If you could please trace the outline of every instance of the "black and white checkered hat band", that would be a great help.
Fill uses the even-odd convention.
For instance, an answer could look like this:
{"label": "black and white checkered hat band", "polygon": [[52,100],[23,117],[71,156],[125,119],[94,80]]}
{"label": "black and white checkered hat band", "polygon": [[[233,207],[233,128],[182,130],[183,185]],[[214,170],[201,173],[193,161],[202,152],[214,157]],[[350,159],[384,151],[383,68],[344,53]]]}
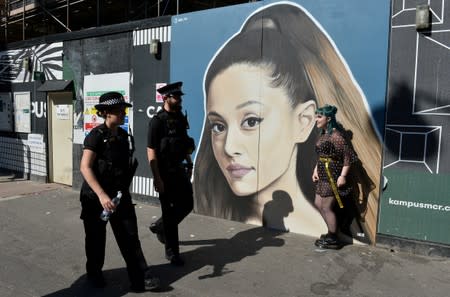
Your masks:
{"label": "black and white checkered hat band", "polygon": [[111,98],[113,99],[109,99],[100,103],[103,105],[114,105],[118,104],[125,103],[121,98]]}

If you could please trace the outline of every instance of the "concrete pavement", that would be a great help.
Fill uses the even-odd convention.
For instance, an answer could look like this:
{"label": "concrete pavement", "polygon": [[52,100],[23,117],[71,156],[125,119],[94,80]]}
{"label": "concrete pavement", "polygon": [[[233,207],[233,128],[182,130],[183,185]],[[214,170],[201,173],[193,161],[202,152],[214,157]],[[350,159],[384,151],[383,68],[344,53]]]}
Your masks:
{"label": "concrete pavement", "polygon": [[[397,252],[370,246],[347,246],[339,251],[327,251],[316,249],[313,245],[315,238],[289,233],[282,233],[239,223],[192,214],[180,225],[181,249],[186,265],[180,268],[170,266],[164,258],[163,247],[147,229],[148,224],[160,215],[159,208],[140,202],[136,204],[141,241],[147,261],[152,265],[153,272],[161,277],[164,287],[159,293],[146,292],[138,295],[145,296],[189,297],[194,296],[281,296],[352,296],[365,297],[380,296],[387,297],[418,296],[447,297],[450,289],[450,258],[427,257]],[[79,218],[80,209],[77,192],[68,187],[55,184],[42,184],[26,181],[0,182],[0,297],[41,296],[53,297],[72,296],[138,296],[128,292],[128,282],[124,263],[109,228],[104,272],[108,285],[105,289],[92,289],[85,284],[84,265],[84,237],[82,224]]]}

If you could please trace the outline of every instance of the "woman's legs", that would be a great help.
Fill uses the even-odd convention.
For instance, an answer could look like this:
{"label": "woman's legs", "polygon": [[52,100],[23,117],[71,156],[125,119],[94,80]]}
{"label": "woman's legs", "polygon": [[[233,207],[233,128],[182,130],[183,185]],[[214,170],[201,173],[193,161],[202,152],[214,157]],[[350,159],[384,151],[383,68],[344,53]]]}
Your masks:
{"label": "woman's legs", "polygon": [[87,278],[92,282],[94,286],[98,287],[102,287],[105,285],[104,280],[102,274],[102,268],[104,264],[105,253],[106,235],[106,223],[98,218],[90,218],[83,220],[85,232],[85,250],[87,259],[86,264]]}
{"label": "woman's legs", "polygon": [[316,194],[315,200],[315,204],[328,227],[328,233],[320,238],[321,239],[316,240],[315,245],[321,248],[336,249],[341,249],[342,245],[338,238],[336,234],[337,230],[337,222],[336,215],[333,210],[334,205],[335,201],[334,197],[322,197]]}
{"label": "woman's legs", "polygon": [[115,217],[111,217],[110,222],[115,238],[126,264],[129,277],[132,287],[144,287],[144,276],[147,269],[147,263],[143,254],[139,238],[136,217],[125,218]]}
{"label": "woman's legs", "polygon": [[315,199],[315,204],[324,220],[327,225],[328,231],[330,233],[335,234],[337,230],[337,223],[336,216],[333,210],[334,205],[335,201],[334,197],[330,196],[331,197],[321,197],[320,195],[316,194]]}

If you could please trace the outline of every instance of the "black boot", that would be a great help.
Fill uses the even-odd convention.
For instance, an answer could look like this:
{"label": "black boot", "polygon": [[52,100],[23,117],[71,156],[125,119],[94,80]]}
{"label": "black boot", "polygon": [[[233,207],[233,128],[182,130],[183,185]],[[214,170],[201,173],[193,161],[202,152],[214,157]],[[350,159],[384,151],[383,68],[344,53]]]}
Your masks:
{"label": "black boot", "polygon": [[166,242],[165,236],[164,233],[164,228],[161,217],[160,219],[150,225],[149,228],[152,233],[156,234],[159,241],[163,244],[167,243]]}
{"label": "black boot", "polygon": [[316,239],[315,245],[318,247],[325,249],[333,249],[337,250],[342,248],[343,247],[343,243],[339,240],[336,234],[334,233],[329,232],[329,233],[317,240]]}
{"label": "black boot", "polygon": [[88,273],[87,275],[87,279],[93,288],[104,288],[106,285],[106,283],[102,273],[100,272],[98,273]]}
{"label": "black boot", "polygon": [[184,261],[180,256],[178,252],[174,253],[171,249],[166,249],[166,259],[170,261],[171,265],[176,266],[184,266]]}

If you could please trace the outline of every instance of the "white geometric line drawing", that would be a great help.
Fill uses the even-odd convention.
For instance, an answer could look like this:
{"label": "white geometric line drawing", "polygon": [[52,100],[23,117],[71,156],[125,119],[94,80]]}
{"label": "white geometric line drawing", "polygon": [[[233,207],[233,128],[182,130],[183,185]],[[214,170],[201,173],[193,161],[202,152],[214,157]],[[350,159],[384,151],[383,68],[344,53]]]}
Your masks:
{"label": "white geometric line drawing", "polygon": [[[425,38],[445,48],[450,50],[450,46],[448,46],[428,36],[426,36],[424,35]],[[433,31],[433,33],[439,33],[446,32],[450,32],[450,30],[440,30],[438,31]]]}
{"label": "white geometric line drawing", "polygon": [[437,110],[450,108],[450,105],[444,105],[446,106],[435,107],[437,108],[426,109],[419,112],[413,112],[413,114],[426,114],[431,115],[429,114],[436,115],[450,115],[446,113],[431,113],[431,111],[437,111]]}
{"label": "white geometric line drawing", "polygon": [[[392,23],[401,17],[404,18],[398,22],[404,21],[404,24],[392,25],[392,28],[397,28],[414,27],[416,26],[415,21],[415,15],[416,7],[407,7],[406,0],[402,0],[402,7],[399,11],[395,12],[392,16]],[[432,25],[436,25],[443,24],[444,22],[445,0],[428,0],[427,4],[430,5],[430,10],[432,17]],[[394,13],[395,8],[394,1],[392,3],[392,9]],[[435,11],[440,9],[440,14]]]}
{"label": "white geometric line drawing", "polygon": [[[423,73],[423,71],[418,72],[420,43],[425,41],[421,41],[421,37],[428,41],[429,41],[433,44],[437,45],[437,49],[444,49],[449,51],[447,54],[450,59],[450,44],[447,45],[435,39],[441,34],[447,35],[450,31],[450,30],[440,30],[438,31],[433,31],[434,38],[417,33],[416,36],[416,49],[413,94],[412,114],[441,115],[450,116],[450,102],[448,96],[445,96],[445,91],[450,92],[450,89],[446,81],[440,84],[440,77],[438,74],[449,70],[444,61],[444,67],[441,67],[442,60],[446,61],[444,54],[436,55],[435,54],[437,61],[433,66],[434,73],[430,74]],[[434,81],[436,94],[435,95],[435,100],[434,106],[419,107],[416,100],[419,75],[426,77],[432,77],[434,74]],[[438,91],[444,92],[444,95],[438,96]],[[427,57],[428,64],[433,60],[429,57]],[[428,65],[428,69],[432,66]],[[437,101],[441,99],[441,103]],[[442,102],[443,99],[447,102]]]}
{"label": "white geometric line drawing", "polygon": [[[424,165],[429,172],[437,174],[439,173],[439,169],[441,146],[442,126],[412,125],[387,125],[386,130],[398,135],[397,152],[397,156],[393,158],[394,159],[382,168],[387,168],[392,166],[401,162],[408,163],[416,163]],[[414,137],[416,148],[423,153],[419,158],[414,159],[403,156],[403,148],[405,140],[408,136],[410,138]],[[434,148],[429,146],[429,142],[432,140],[433,134],[437,134],[437,146],[436,159],[432,155],[428,155]],[[421,144],[417,143],[418,138],[423,138],[422,147],[418,146]],[[395,152],[394,147],[391,145],[390,151],[394,154]],[[412,150],[405,150],[409,152]]]}

